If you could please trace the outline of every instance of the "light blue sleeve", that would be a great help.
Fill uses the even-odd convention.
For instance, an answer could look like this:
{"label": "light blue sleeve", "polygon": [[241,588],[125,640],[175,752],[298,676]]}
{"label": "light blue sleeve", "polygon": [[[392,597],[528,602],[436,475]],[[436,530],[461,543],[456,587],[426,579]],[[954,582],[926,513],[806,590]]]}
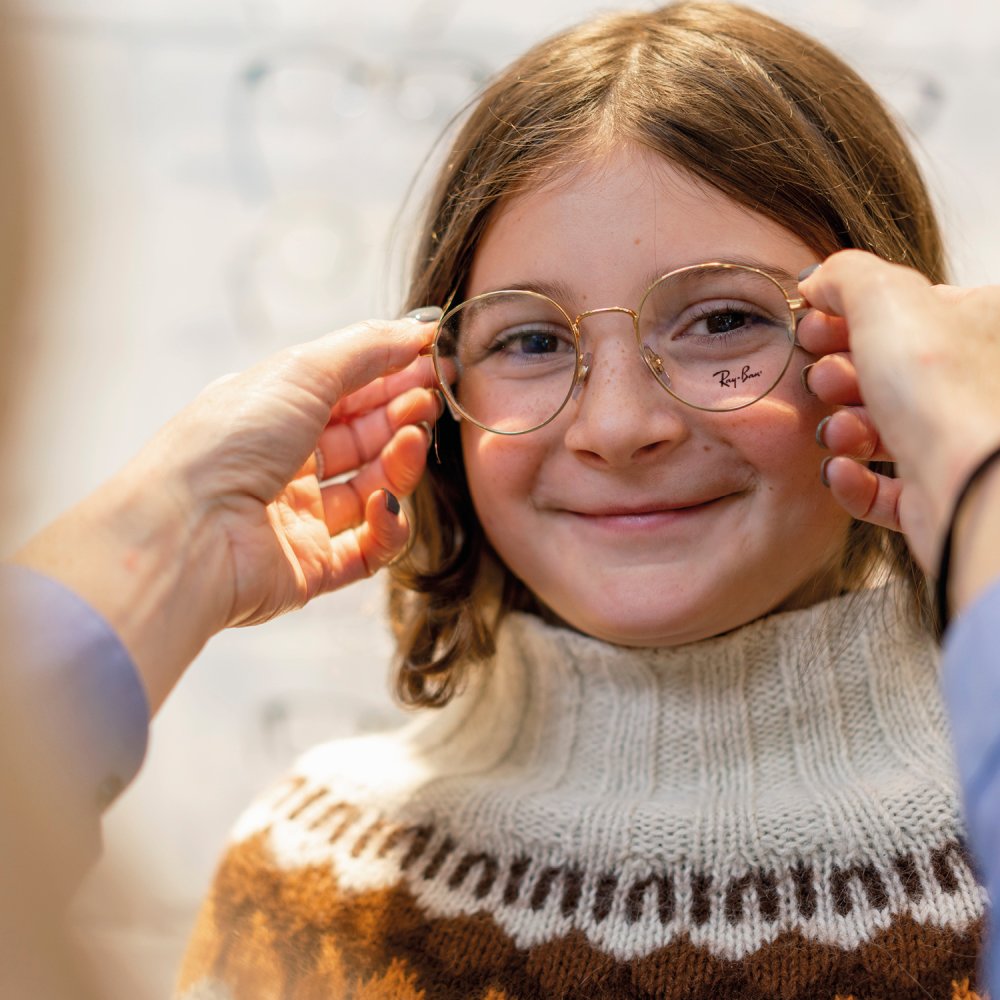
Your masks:
{"label": "light blue sleeve", "polygon": [[[970,846],[994,909],[1000,901],[1000,580],[996,580],[955,622],[945,636],[942,685],[952,727],[964,799]],[[993,912],[984,962],[985,986],[992,997],[1000,997],[1000,923]]]}
{"label": "light blue sleeve", "polygon": [[5,564],[0,565],[0,593],[4,604],[4,688],[19,699],[33,746],[46,748],[62,776],[64,786],[75,790],[81,811],[92,811],[94,822],[137,773],[146,752],[150,712],[144,686],[125,647],[106,621],[77,594],[54,580],[20,566]]}

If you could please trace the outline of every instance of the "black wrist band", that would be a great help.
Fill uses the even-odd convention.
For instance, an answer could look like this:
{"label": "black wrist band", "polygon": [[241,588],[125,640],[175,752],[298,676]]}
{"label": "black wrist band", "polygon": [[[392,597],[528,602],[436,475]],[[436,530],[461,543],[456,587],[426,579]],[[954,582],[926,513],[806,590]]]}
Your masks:
{"label": "black wrist band", "polygon": [[936,619],[939,635],[943,635],[949,623],[948,607],[949,603],[948,586],[954,533],[957,520],[964,502],[972,488],[993,463],[1000,459],[1000,445],[983,458],[967,477],[956,499],[948,524],[940,556],[935,589],[935,603]]}

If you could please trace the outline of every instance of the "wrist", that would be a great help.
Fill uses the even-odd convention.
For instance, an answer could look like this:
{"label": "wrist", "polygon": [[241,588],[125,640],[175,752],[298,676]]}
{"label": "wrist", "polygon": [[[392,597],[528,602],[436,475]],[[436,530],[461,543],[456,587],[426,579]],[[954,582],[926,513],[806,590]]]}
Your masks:
{"label": "wrist", "polygon": [[224,611],[216,606],[220,589],[204,585],[214,577],[209,564],[213,558],[208,530],[185,499],[183,483],[172,481],[169,472],[161,469],[154,476],[145,474],[138,459],[29,541],[13,559],[61,582],[84,598],[115,630],[134,662],[145,687],[150,709],[154,714],[190,662],[224,621]]}

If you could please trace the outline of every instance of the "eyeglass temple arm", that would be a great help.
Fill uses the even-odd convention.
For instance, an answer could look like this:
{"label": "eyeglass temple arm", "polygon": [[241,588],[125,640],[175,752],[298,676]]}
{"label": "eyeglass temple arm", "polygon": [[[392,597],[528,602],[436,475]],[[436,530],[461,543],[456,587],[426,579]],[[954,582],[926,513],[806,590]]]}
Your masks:
{"label": "eyeglass temple arm", "polygon": [[[456,409],[444,387],[438,374],[435,365],[435,379],[437,383],[436,391],[444,403],[452,418],[458,423],[461,419],[461,415]],[[432,357],[434,353],[434,346],[432,342],[419,350],[418,357]]]}

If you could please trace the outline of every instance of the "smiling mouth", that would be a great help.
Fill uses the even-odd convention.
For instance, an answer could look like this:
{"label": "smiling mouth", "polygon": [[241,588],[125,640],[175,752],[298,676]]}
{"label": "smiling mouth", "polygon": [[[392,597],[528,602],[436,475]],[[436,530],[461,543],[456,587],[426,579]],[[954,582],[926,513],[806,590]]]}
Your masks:
{"label": "smiling mouth", "polygon": [[649,545],[653,537],[661,537],[663,541],[675,537],[693,538],[692,533],[700,537],[710,524],[707,519],[724,509],[723,503],[730,495],[690,504],[665,507],[611,507],[594,512],[565,511],[580,530],[611,540],[616,544]]}
{"label": "smiling mouth", "polygon": [[673,515],[681,515],[699,512],[733,495],[726,494],[704,500],[668,505],[656,504],[635,506],[612,506],[592,511],[567,509],[568,513],[590,520],[639,519]]}

